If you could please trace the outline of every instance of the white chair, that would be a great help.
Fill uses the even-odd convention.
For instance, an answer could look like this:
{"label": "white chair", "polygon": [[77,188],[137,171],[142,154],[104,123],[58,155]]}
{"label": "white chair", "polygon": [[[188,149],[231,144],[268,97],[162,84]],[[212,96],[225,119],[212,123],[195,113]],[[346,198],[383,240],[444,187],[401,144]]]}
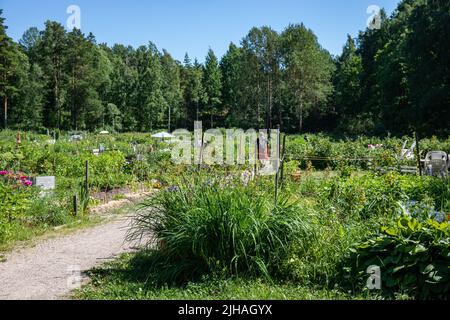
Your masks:
{"label": "white chair", "polygon": [[450,167],[450,162],[449,157],[446,152],[440,151],[432,151],[427,154],[424,161],[425,169],[426,174],[432,176],[438,175],[444,177],[448,175],[448,171]]}

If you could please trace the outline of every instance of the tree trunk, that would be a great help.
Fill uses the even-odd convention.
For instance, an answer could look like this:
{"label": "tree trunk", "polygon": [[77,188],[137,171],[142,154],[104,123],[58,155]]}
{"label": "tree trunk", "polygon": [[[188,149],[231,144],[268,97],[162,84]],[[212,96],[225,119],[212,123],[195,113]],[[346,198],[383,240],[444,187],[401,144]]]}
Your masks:
{"label": "tree trunk", "polygon": [[171,107],[169,104],[169,108],[168,112],[169,110],[168,125],[168,131],[170,134],[171,130]]}
{"label": "tree trunk", "polygon": [[[57,72],[55,72],[54,77],[55,85],[54,89],[55,101],[55,107],[57,114],[57,126],[59,130],[60,128],[60,119],[61,117],[59,107],[59,94],[58,77]],[[52,118],[51,116],[50,119]]]}
{"label": "tree trunk", "polygon": [[211,123],[211,130],[213,127],[213,111],[211,111],[211,115],[210,119]]}
{"label": "tree trunk", "polygon": [[267,98],[266,115],[266,129],[270,129],[270,93],[270,76],[268,76],[267,79]]}
{"label": "tree trunk", "polygon": [[77,113],[75,103],[75,72],[73,67],[72,70],[72,125],[75,130],[79,130],[77,128]]}
{"label": "tree trunk", "polygon": [[300,102],[299,111],[299,133],[302,133],[303,129],[303,102]]}
{"label": "tree trunk", "polygon": [[196,105],[196,121],[199,121],[199,104],[197,100]]}
{"label": "tree trunk", "polygon": [[273,100],[272,79],[272,78],[269,74],[268,79],[268,107],[267,124],[267,128],[268,130],[272,129],[272,118]]}
{"label": "tree trunk", "polygon": [[8,98],[6,95],[4,98],[4,127],[6,130],[7,126],[8,109]]}
{"label": "tree trunk", "polygon": [[260,83],[258,78],[257,90],[257,94],[255,96],[257,100],[256,99],[257,109],[257,129],[261,128],[260,127],[260,105],[259,101],[260,89]]}

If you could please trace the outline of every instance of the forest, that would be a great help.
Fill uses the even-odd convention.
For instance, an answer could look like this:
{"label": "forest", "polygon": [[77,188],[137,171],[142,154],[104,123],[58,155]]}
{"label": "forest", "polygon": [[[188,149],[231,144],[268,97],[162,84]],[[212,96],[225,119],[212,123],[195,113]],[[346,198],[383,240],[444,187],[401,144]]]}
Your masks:
{"label": "forest", "polygon": [[16,44],[7,34],[7,23],[0,12],[0,92],[2,128],[42,131],[48,129],[125,132],[130,131],[144,132],[160,129],[192,128],[194,120],[202,120],[205,127],[273,128],[279,125],[286,133],[327,132],[342,135],[404,135],[416,131],[425,136],[448,136],[450,130],[450,2],[431,0],[402,0],[390,17],[381,11],[381,28],[362,30],[356,38],[349,36],[340,56],[334,56],[322,47],[313,31],[303,24],[290,24],[279,33],[268,26],[252,28],[239,44],[230,43],[228,51],[220,59],[210,47],[203,64],[191,59],[187,53],[182,62],[176,60],[165,50],[160,50],[151,42],[137,48],[116,44],[111,47],[97,41],[93,33],[85,34],[77,29],[69,32],[58,22],[46,21],[44,31],[31,26]]}

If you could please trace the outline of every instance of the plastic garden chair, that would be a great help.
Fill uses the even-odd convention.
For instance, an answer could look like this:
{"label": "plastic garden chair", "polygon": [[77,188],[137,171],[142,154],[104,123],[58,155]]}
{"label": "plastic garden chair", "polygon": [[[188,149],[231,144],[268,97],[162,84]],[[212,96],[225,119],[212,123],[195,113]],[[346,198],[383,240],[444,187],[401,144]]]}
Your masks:
{"label": "plastic garden chair", "polygon": [[425,171],[428,175],[432,176],[439,175],[442,177],[448,176],[448,171],[450,166],[449,157],[446,152],[440,151],[432,151],[427,154],[424,161],[425,163]]}

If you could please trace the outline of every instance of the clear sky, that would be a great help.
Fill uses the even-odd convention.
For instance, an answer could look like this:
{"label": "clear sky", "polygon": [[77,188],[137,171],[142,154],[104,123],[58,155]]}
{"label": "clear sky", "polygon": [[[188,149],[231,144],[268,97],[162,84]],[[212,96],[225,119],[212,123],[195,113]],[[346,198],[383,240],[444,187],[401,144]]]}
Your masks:
{"label": "clear sky", "polygon": [[65,25],[69,16],[66,12],[69,5],[78,5],[81,10],[81,30],[85,33],[92,32],[99,43],[105,42],[110,45],[117,43],[134,46],[145,45],[151,40],[160,49],[164,48],[169,51],[175,59],[182,61],[186,51],[192,58],[196,57],[202,62],[210,46],[219,57],[225,53],[231,40],[238,44],[251,27],[267,25],[278,31],[282,31],[289,23],[303,23],[315,32],[322,46],[334,54],[339,54],[348,34],[355,36],[366,27],[367,19],[371,16],[366,12],[369,5],[376,5],[386,10],[390,16],[400,0],[184,0],[19,0],[0,0],[0,7],[4,10],[3,14],[9,27],[8,33],[14,40],[18,40],[26,29],[33,26],[43,29],[45,20],[55,20]]}

